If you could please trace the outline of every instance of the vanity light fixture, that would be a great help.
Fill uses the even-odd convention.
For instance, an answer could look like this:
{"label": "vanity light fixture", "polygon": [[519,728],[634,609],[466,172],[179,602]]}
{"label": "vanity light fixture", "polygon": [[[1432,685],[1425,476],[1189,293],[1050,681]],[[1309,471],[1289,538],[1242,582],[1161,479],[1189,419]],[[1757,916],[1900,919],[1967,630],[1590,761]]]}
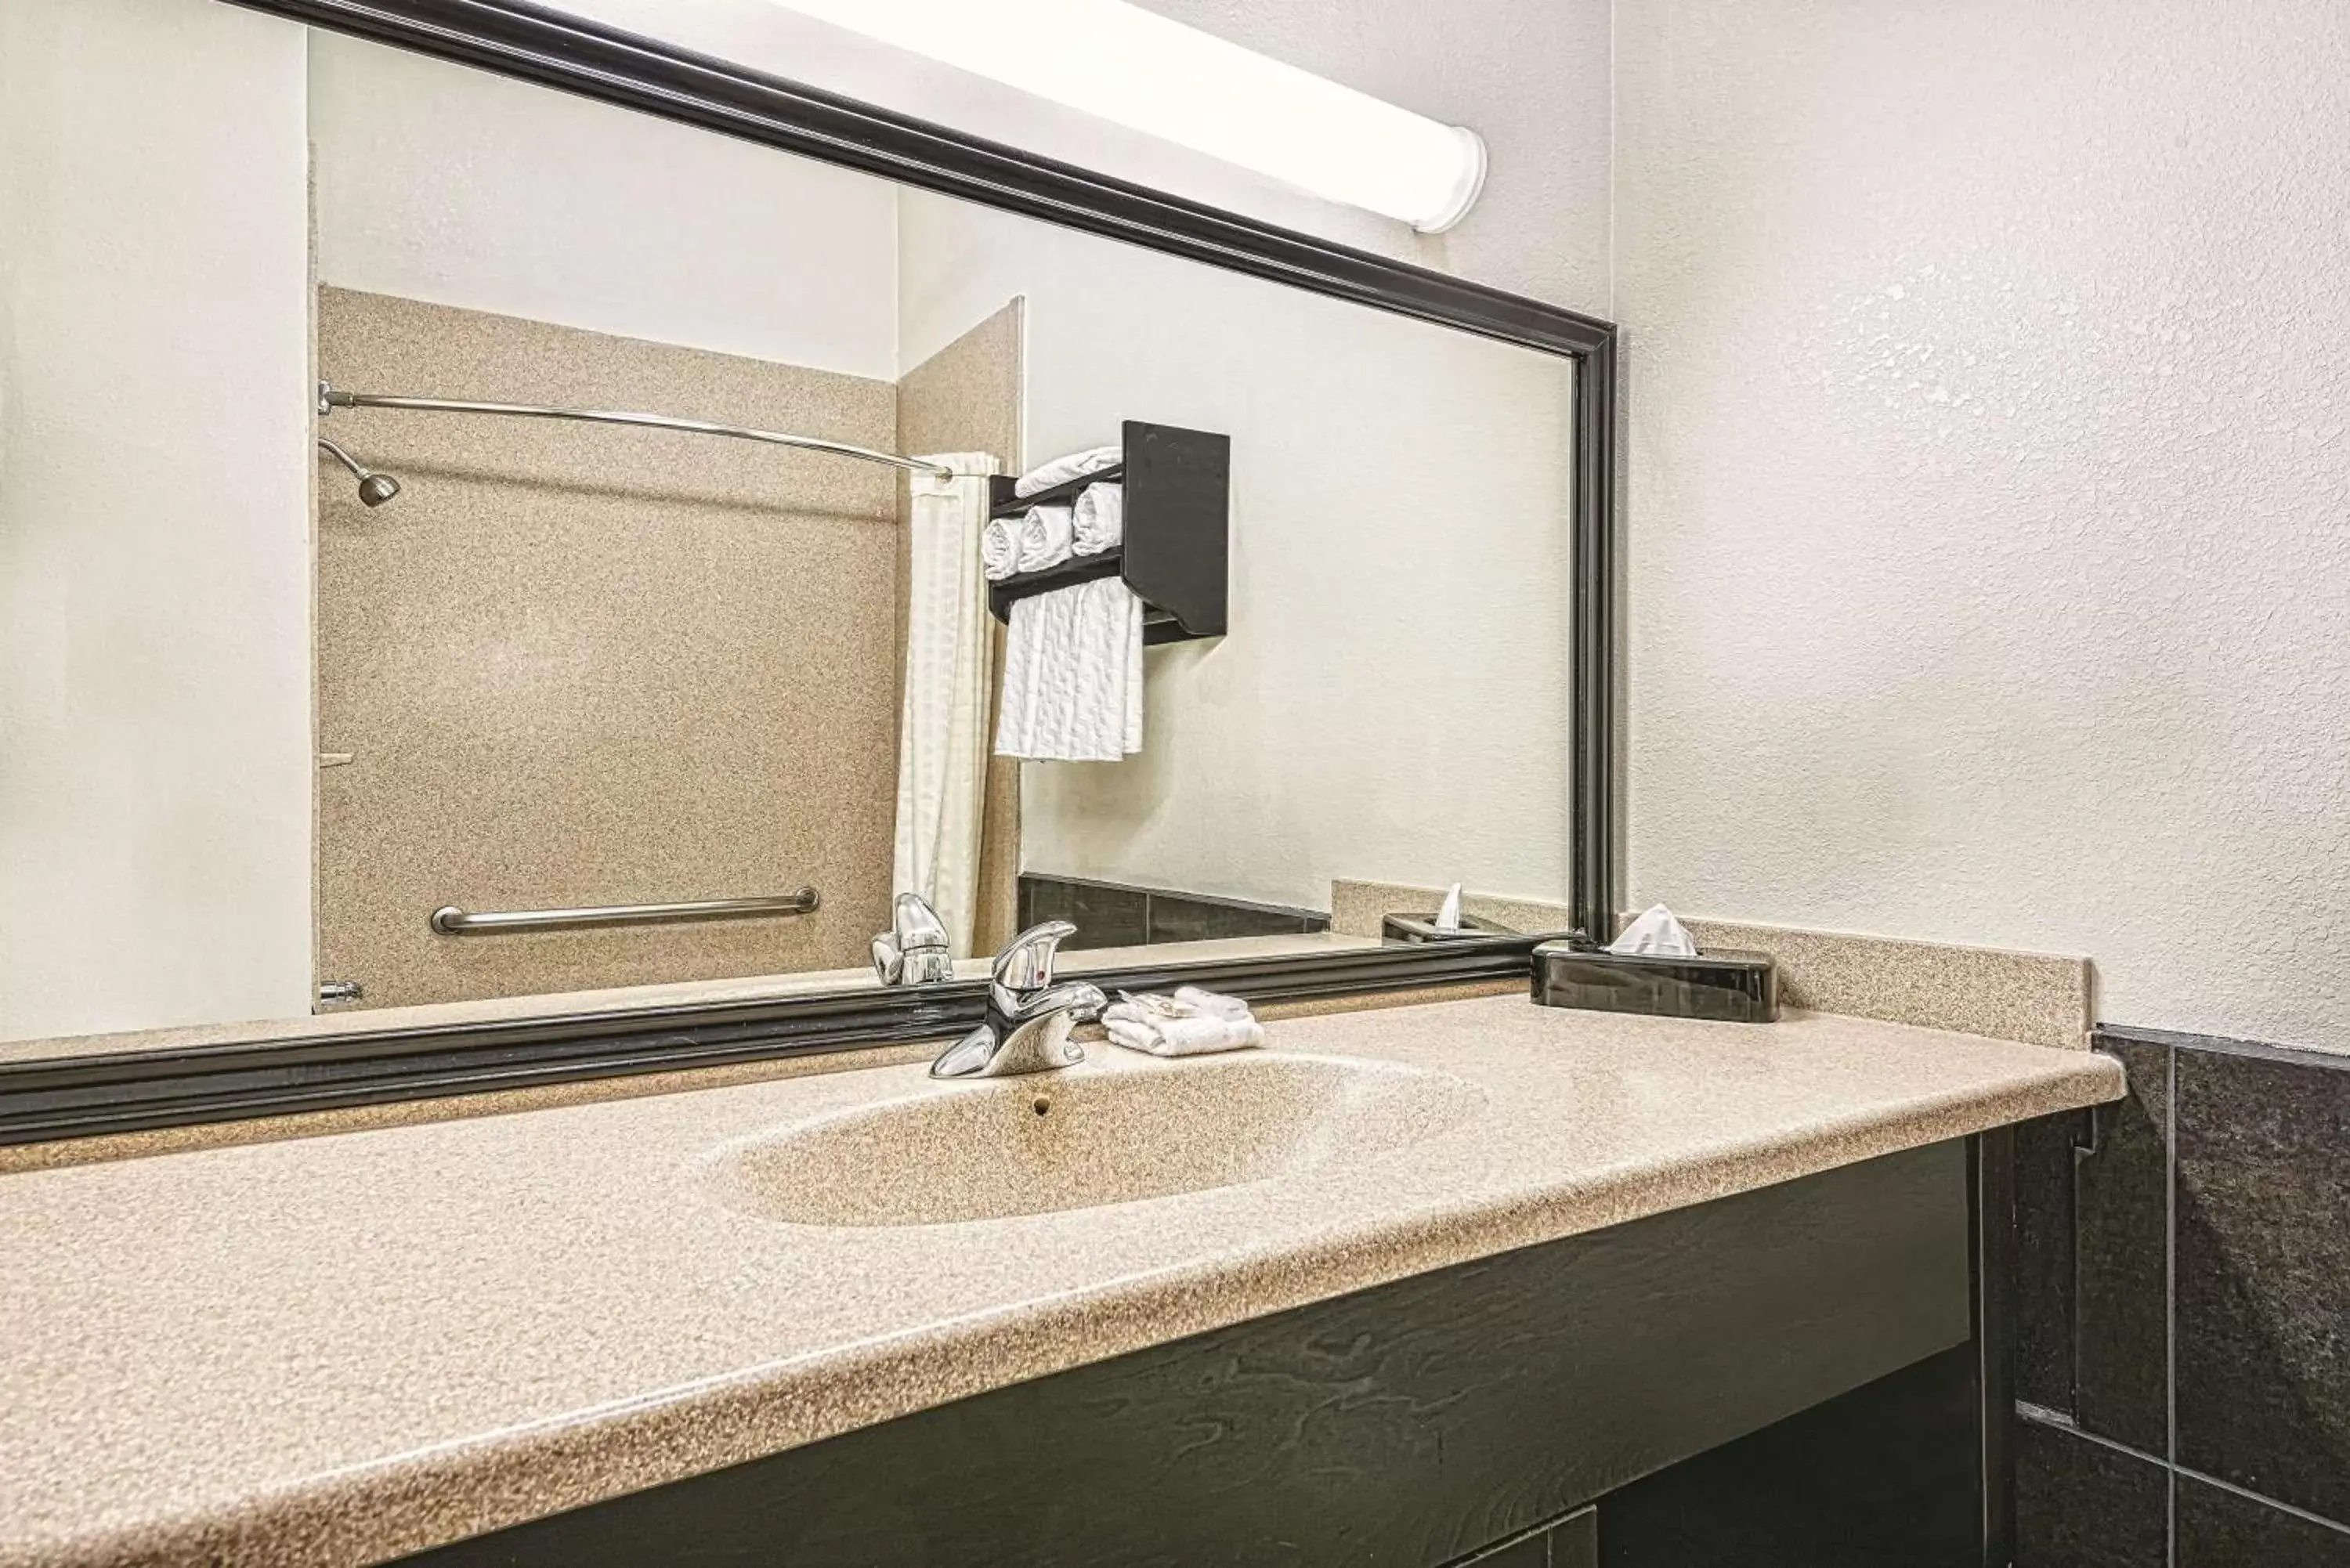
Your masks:
{"label": "vanity light fixture", "polygon": [[1444,231],[1464,217],[1482,190],[1486,165],[1485,145],[1474,131],[1422,116],[1119,0],[777,0],[794,11],[1269,176],[1312,193],[1397,219],[1428,234]]}

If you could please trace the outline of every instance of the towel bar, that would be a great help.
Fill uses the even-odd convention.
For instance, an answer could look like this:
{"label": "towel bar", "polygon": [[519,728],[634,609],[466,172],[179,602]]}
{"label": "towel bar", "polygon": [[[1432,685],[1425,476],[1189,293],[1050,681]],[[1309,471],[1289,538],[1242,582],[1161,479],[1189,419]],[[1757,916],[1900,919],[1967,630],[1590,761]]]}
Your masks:
{"label": "towel bar", "polygon": [[807,914],[820,908],[820,895],[812,885],[787,895],[688,902],[476,913],[448,905],[433,911],[428,923],[436,933],[452,935],[529,929],[546,930],[609,925],[649,924]]}

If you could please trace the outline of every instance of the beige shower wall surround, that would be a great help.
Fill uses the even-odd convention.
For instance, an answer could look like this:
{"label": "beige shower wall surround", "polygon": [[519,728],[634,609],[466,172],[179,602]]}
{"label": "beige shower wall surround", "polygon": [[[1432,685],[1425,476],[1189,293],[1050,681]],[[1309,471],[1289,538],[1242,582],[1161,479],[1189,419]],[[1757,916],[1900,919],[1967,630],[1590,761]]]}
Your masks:
{"label": "beige shower wall surround", "polygon": [[[320,471],[316,642],[319,750],[354,757],[317,774],[318,978],[361,981],[372,1006],[854,966],[886,919],[891,867],[898,707],[899,489],[894,470],[835,457],[679,433],[486,417],[339,410],[320,428],[406,486],[389,506],[363,509],[339,470]],[[897,389],[889,383],[370,294],[322,287],[317,317],[319,373],[350,389],[669,412],[897,449]],[[599,930],[446,937],[426,925],[438,906],[494,910],[772,895],[816,885],[825,903],[815,916]]]}

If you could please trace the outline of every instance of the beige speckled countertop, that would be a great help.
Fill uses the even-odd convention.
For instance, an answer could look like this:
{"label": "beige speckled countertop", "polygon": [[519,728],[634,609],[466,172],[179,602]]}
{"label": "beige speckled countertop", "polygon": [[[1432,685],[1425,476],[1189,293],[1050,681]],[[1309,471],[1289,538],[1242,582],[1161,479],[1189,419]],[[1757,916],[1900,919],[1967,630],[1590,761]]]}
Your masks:
{"label": "beige speckled countertop", "polygon": [[[722,1205],[702,1170],[719,1145],[881,1099],[998,1090],[1003,1085],[932,1085],[914,1064],[0,1177],[0,1563],[362,1563],[772,1452],[996,1386],[1496,1251],[1554,1239],[1990,1127],[2118,1097],[2121,1070],[2106,1057],[1819,1014],[1758,1028],[1538,1009],[1514,996],[1285,1021],[1274,1030],[1278,1051],[1398,1062],[1467,1081],[1478,1108],[1428,1141],[1251,1184],[1067,1212],[922,1228],[827,1228],[784,1224]],[[1097,1049],[1078,1074],[1181,1074],[1200,1068]]]}

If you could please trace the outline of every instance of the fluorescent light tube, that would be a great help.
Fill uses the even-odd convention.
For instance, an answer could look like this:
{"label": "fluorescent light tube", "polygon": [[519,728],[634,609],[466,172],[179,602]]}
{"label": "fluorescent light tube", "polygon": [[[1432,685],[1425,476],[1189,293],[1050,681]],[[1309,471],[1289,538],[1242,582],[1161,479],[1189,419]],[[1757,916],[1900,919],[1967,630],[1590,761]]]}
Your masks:
{"label": "fluorescent light tube", "polygon": [[1485,146],[1473,131],[1427,118],[1118,0],[777,0],[794,11],[1252,170],[1318,195],[1402,221],[1425,233],[1445,230],[1464,216],[1482,186]]}

